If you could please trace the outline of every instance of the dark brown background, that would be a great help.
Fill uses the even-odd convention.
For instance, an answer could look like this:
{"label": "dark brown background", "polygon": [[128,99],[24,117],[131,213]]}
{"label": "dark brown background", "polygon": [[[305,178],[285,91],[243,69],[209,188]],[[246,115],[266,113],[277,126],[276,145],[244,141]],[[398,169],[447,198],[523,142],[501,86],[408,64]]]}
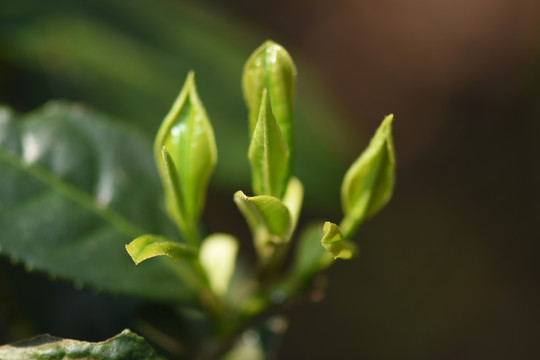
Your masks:
{"label": "dark brown background", "polygon": [[254,24],[267,36],[286,45],[292,52],[312,61],[320,75],[336,94],[350,116],[349,128],[364,132],[373,130],[384,115],[391,112],[395,114],[395,139],[399,164],[396,193],[390,205],[361,231],[358,237],[363,251],[359,259],[337,265],[329,272],[329,293],[322,303],[299,308],[294,312],[280,359],[407,359],[534,359],[540,356],[539,232],[536,227],[539,217],[539,155],[540,115],[539,2],[534,0],[380,1],[365,0],[256,2],[238,0],[226,2],[208,2]]}

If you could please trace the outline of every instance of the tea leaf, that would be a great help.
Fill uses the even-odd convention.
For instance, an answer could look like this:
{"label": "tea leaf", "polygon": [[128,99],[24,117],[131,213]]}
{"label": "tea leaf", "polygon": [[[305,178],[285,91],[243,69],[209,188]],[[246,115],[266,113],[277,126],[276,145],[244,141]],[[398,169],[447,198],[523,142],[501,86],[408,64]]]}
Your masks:
{"label": "tea leaf", "polygon": [[139,296],[162,301],[187,301],[195,297],[195,289],[188,286],[195,277],[191,269],[180,262],[166,264],[162,261],[154,261],[135,268],[123,246],[132,239],[146,233],[174,234],[174,228],[161,209],[159,202],[161,191],[153,160],[150,142],[133,129],[80,106],[59,102],[53,102],[34,112],[20,118],[5,108],[0,108],[0,239],[1,254],[24,264],[26,268],[45,272],[59,278],[104,291]]}
{"label": "tea leaf", "polygon": [[291,177],[288,184],[287,188],[282,201],[286,205],[289,210],[291,217],[292,222],[291,227],[295,230],[299,218],[302,206],[304,191],[303,186],[300,180],[295,177]]}
{"label": "tea leaf", "polygon": [[252,54],[244,66],[242,81],[244,97],[249,111],[249,121],[250,137],[253,135],[259,118],[263,89],[267,89],[271,106],[275,117],[293,158],[292,153],[294,153],[294,137],[293,108],[295,93],[297,72],[294,62],[288,53],[283,47],[276,43],[271,41],[267,41],[258,48]]}
{"label": "tea leaf", "polygon": [[344,240],[341,234],[339,227],[335,224],[329,222],[325,222],[323,229],[324,235],[321,241],[323,246],[335,259],[339,258],[344,259],[349,259],[356,255],[357,250],[355,246],[352,242]]}
{"label": "tea leaf", "polygon": [[[166,188],[170,188],[169,182],[175,181],[181,194],[173,200],[167,200],[168,204],[172,201],[181,201],[178,207],[181,217],[187,226],[196,222],[200,216],[204,207],[209,179],[217,161],[217,152],[213,130],[195,88],[194,76],[191,72],[187,78],[183,88],[170,111],[165,118],[157,134],[154,146],[154,153],[162,179]],[[162,152],[163,147],[168,152],[174,167],[165,168]],[[177,171],[177,179],[171,180],[170,171],[173,168]],[[169,189],[166,193],[166,197],[173,197]],[[170,215],[175,218],[176,214],[174,212]]]}
{"label": "tea leaf", "polygon": [[109,360],[124,360],[133,359],[160,360],[154,349],[141,337],[128,330],[124,330],[121,334],[103,342],[93,343],[81,341],[57,338],[49,335],[42,335],[9,345],[0,346],[0,358],[8,360],[45,360],[68,359]]}
{"label": "tea leaf", "polygon": [[177,242],[173,242],[161,236],[153,235],[149,234],[138,237],[126,246],[127,251],[136,265],[137,265],[143,261],[153,257],[165,255],[170,257],[175,260],[192,257],[197,253],[195,249],[186,244],[182,244]]}
{"label": "tea leaf", "polygon": [[252,170],[253,190],[256,195],[270,195],[277,198],[281,198],[288,182],[289,168],[289,150],[278,125],[272,113],[266,89],[264,89],[262,96],[262,100],[257,124],[255,128],[249,149],[248,156]]}
{"label": "tea leaf", "polygon": [[264,258],[272,254],[276,245],[289,241],[292,229],[292,221],[290,213],[286,205],[277,198],[266,195],[248,197],[242,191],[238,191],[234,197],[235,202],[245,218],[254,236],[256,249],[260,255]]}
{"label": "tea leaf", "polygon": [[352,165],[347,172],[344,178],[341,190],[342,205],[345,216],[340,226],[346,239],[351,237],[354,232],[364,221],[377,213],[390,199],[394,188],[395,178],[395,156],[392,135],[392,127],[393,115],[389,115],[384,119],[371,140],[368,146],[360,156]]}
{"label": "tea leaf", "polygon": [[221,296],[225,295],[228,289],[230,280],[234,272],[236,264],[236,258],[239,246],[238,240],[233,236],[227,234],[215,233],[206,238],[201,245],[199,257],[200,262],[208,277],[211,289],[217,294]]}

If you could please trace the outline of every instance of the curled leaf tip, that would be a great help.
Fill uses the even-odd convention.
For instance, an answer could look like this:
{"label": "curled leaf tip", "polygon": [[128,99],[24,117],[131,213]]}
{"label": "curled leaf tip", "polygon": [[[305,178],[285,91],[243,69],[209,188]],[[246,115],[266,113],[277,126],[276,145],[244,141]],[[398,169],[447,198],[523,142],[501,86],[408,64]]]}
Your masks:
{"label": "curled leaf tip", "polygon": [[163,237],[155,235],[142,235],[125,246],[128,253],[136,265],[140,264],[143,261],[156,256],[168,256],[176,260],[182,258],[189,258],[196,255],[196,250],[188,245],[170,241]]}
{"label": "curled leaf tip", "polygon": [[346,241],[342,236],[340,228],[336,224],[329,222],[325,222],[323,229],[324,235],[321,241],[322,246],[336,259],[338,258],[345,259],[351,259],[356,255],[357,251],[355,244],[349,241]]}

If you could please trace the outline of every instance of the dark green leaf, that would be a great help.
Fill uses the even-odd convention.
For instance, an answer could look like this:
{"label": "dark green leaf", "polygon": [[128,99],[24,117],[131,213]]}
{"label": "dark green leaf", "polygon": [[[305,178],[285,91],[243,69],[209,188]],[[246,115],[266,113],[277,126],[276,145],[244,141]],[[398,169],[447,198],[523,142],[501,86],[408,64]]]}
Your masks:
{"label": "dark green leaf", "polygon": [[376,214],[390,199],[394,188],[395,178],[395,156],[392,135],[392,127],[393,115],[389,115],[384,119],[371,140],[368,146],[347,172],[344,178],[341,191],[342,204],[345,216],[340,226],[345,238],[349,238],[360,225],[364,221]]}
{"label": "dark green leaf", "polygon": [[124,330],[121,334],[103,342],[95,343],[57,338],[49,335],[42,335],[10,345],[0,346],[0,358],[4,360],[48,360],[71,359],[104,360],[131,360],[135,359],[146,360],[160,360],[160,358],[149,344],[141,337],[133,333],[128,330]]}
{"label": "dark green leaf", "polygon": [[266,89],[264,89],[262,96],[263,100],[261,103],[258,121],[254,130],[248,154],[252,172],[253,190],[256,195],[270,195],[277,198],[281,198],[286,188],[288,182],[290,154],[286,143],[272,112]]}
{"label": "dark green leaf", "polygon": [[195,295],[188,285],[193,275],[184,264],[153,261],[136,268],[123,247],[132,239],[146,233],[171,234],[174,230],[159,205],[161,191],[152,156],[151,146],[147,140],[131,129],[113,122],[101,115],[88,111],[83,106],[63,103],[51,103],[21,119],[17,119],[4,107],[0,112],[0,245],[2,252],[13,260],[23,262],[27,268],[43,271],[54,276],[102,290],[163,300],[186,301]]}

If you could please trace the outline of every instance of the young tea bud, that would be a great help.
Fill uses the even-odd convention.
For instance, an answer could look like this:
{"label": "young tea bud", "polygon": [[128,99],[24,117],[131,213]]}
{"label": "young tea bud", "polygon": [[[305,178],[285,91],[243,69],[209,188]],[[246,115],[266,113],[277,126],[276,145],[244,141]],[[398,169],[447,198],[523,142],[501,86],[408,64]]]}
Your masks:
{"label": "young tea bud", "polygon": [[[169,213],[175,220],[180,221],[180,228],[185,232],[192,232],[196,222],[200,216],[204,207],[209,179],[217,161],[217,152],[213,130],[196,90],[193,73],[190,73],[180,94],[162,124],[155,139],[154,150],[159,170],[166,189],[166,200]],[[187,234],[190,239],[191,234]]]}
{"label": "young tea bud", "polygon": [[392,135],[392,129],[393,115],[389,115],[383,121],[372,138],[368,146],[360,156],[352,165],[347,172],[344,178],[341,190],[342,204],[345,217],[340,225],[345,238],[351,237],[354,232],[363,222],[377,213],[390,199],[394,188],[395,178],[395,156]]}
{"label": "young tea bud", "polygon": [[293,160],[294,145],[293,106],[295,94],[297,70],[294,63],[288,52],[280,45],[271,41],[267,41],[257,48],[247,61],[244,67],[242,82],[244,97],[249,113],[249,123],[250,139],[253,134],[259,118],[263,89],[267,89],[273,114],[280,128]]}

